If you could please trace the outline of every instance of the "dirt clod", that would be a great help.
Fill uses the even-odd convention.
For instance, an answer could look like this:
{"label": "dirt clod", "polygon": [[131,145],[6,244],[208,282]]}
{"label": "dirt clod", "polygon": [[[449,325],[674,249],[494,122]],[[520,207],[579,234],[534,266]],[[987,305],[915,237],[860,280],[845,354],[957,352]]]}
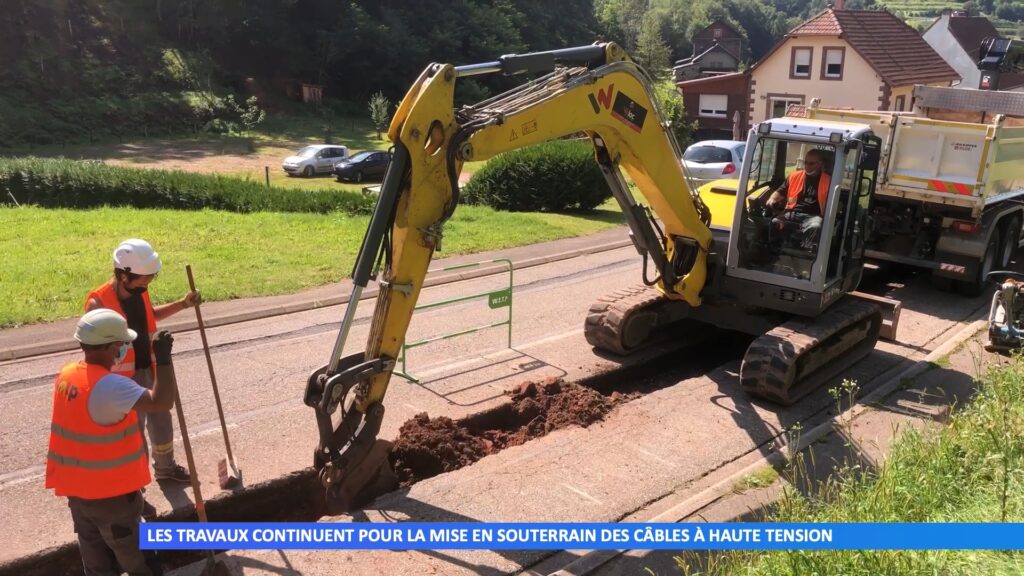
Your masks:
{"label": "dirt clod", "polygon": [[390,455],[390,462],[402,485],[407,486],[424,479],[471,464],[486,455],[511,446],[519,445],[557,429],[573,425],[585,427],[603,418],[617,402],[592,389],[553,378],[538,382],[525,382],[515,391],[511,393],[512,403],[458,423],[446,417],[430,418],[424,413],[419,414],[402,425],[399,436]]}
{"label": "dirt clod", "polygon": [[401,425],[399,436],[389,456],[390,463],[401,484],[407,486],[419,480],[457,469],[477,461],[490,451],[481,438],[470,434],[466,428],[459,426],[448,417],[431,418],[425,413],[420,413]]}

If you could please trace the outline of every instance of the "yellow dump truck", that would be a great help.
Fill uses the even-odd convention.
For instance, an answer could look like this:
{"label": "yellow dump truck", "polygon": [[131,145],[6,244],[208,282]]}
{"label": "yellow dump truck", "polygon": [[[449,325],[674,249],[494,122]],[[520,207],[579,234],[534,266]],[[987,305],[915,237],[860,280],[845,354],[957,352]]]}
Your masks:
{"label": "yellow dump truck", "polygon": [[918,86],[914,92],[914,112],[834,110],[811,106],[791,108],[787,116],[864,125],[882,139],[882,151],[866,254],[869,258],[928,268],[940,284],[950,284],[968,295],[982,291],[987,273],[1005,267],[1020,242],[1024,210],[1024,93],[941,88]]}

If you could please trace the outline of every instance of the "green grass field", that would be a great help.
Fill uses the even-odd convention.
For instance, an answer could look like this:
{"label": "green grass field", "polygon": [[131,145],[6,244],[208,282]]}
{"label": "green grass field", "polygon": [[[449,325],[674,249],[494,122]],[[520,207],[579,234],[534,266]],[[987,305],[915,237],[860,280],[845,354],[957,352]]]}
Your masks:
{"label": "green grass field", "polygon": [[[184,293],[187,285],[183,268],[190,263],[206,300],[220,300],[251,296],[290,293],[340,280],[350,272],[369,218],[336,214],[323,215],[270,213],[239,214],[213,211],[190,211],[118,209],[74,210],[0,207],[0,251],[4,256],[0,261],[0,328],[78,315],[85,295],[111,275],[110,253],[122,238],[143,237],[152,243],[164,261],[164,270],[151,289],[156,303],[174,300]],[[442,250],[436,257],[479,252],[592,233],[621,224],[623,218],[611,200],[599,210],[582,215],[499,212],[485,207],[461,206],[447,227]]]}

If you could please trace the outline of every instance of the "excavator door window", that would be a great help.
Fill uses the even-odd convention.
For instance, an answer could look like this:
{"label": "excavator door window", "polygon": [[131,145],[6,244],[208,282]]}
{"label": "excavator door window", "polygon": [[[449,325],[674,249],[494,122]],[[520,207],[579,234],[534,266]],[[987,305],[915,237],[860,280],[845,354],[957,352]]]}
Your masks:
{"label": "excavator door window", "polygon": [[[789,199],[790,176],[795,172],[804,170],[803,160],[809,150],[816,149],[822,164],[823,177],[831,177],[835,155],[834,147],[770,138],[762,138],[757,141],[751,161],[750,186],[739,232],[738,255],[740,268],[764,272],[794,280],[809,280],[817,261],[822,234],[831,232],[830,227],[824,226],[824,209],[813,177],[803,177],[804,189],[797,193],[795,205]],[[775,190],[787,198],[785,209],[772,209],[767,203]],[[834,181],[828,188],[834,189]]]}

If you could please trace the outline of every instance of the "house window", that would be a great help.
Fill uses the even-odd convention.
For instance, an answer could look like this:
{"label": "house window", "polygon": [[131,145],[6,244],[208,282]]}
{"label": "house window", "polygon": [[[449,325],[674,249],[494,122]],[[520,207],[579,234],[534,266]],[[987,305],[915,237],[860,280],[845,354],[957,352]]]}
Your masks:
{"label": "house window", "polygon": [[699,116],[707,118],[727,118],[728,99],[727,95],[707,94],[701,94],[699,102]]}
{"label": "house window", "polygon": [[810,78],[811,72],[812,48],[806,47],[795,47],[792,49],[791,62],[791,69],[790,78]]}
{"label": "house window", "polygon": [[717,40],[721,39],[722,35],[722,29],[718,28],[714,28],[716,29],[713,29],[713,37],[716,41]]}
{"label": "house window", "polygon": [[792,97],[768,95],[769,105],[768,111],[770,119],[785,116],[789,106],[793,104],[799,105],[804,103],[803,97]]}
{"label": "house window", "polygon": [[895,98],[894,111],[903,111],[905,108],[905,95],[900,95]]}
{"label": "house window", "polygon": [[822,79],[842,80],[845,48],[841,47],[834,47],[832,48],[825,48],[823,52]]}

